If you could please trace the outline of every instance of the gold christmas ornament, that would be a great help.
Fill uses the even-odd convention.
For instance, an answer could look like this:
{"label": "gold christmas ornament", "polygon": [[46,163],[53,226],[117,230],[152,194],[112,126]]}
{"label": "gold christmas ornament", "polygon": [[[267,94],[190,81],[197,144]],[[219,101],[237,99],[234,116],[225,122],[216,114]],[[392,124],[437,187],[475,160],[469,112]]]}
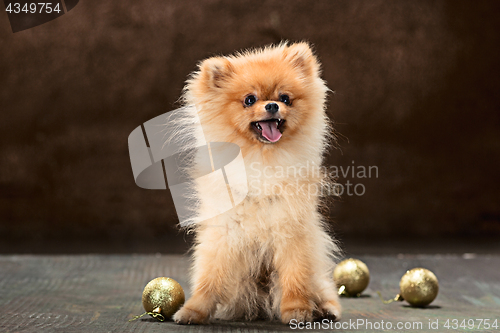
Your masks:
{"label": "gold christmas ornament", "polygon": [[411,305],[417,307],[423,307],[429,305],[437,296],[439,289],[439,285],[437,277],[430,271],[424,268],[415,268],[406,272],[401,279],[400,284],[400,296]]}
{"label": "gold christmas ornament", "polygon": [[333,277],[339,289],[339,295],[350,296],[358,296],[365,290],[369,283],[370,275],[368,268],[363,262],[357,259],[350,258],[342,261],[334,269]]}
{"label": "gold christmas ornament", "polygon": [[184,304],[185,298],[183,289],[178,282],[173,279],[166,277],[159,277],[149,282],[144,289],[142,297],[142,302],[146,312],[160,313],[164,318],[168,319]]}
{"label": "gold christmas ornament", "polygon": [[406,272],[400,280],[400,293],[393,299],[385,301],[379,291],[378,293],[383,302],[387,304],[396,301],[402,301],[406,300],[411,306],[418,307],[424,307],[430,304],[437,296],[439,288],[438,279],[432,272],[424,268],[415,268]]}
{"label": "gold christmas ornament", "polygon": [[143,290],[142,300],[143,306],[146,312],[129,320],[129,321],[133,321],[147,314],[148,314],[160,321],[164,321],[166,319],[170,319],[175,312],[184,304],[185,298],[183,289],[178,282],[173,279],[166,277],[160,277],[150,281]]}

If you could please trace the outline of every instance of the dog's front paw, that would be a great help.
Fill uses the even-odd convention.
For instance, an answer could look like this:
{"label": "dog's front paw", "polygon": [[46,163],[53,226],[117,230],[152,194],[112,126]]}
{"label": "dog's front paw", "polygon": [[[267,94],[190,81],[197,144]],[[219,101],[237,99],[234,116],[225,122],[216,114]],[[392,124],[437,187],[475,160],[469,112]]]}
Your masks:
{"label": "dog's front paw", "polygon": [[284,324],[288,324],[293,320],[297,322],[308,322],[312,321],[313,315],[312,309],[306,308],[297,308],[293,309],[292,307],[292,309],[281,311],[281,320]]}
{"label": "dog's front paw", "polygon": [[341,306],[338,301],[334,300],[330,300],[323,303],[320,308],[321,312],[321,317],[326,318],[333,320],[340,320],[341,316]]}
{"label": "dog's front paw", "polygon": [[208,315],[206,315],[198,311],[188,308],[185,306],[175,313],[173,317],[174,321],[178,324],[184,325],[195,324],[204,324],[208,322]]}

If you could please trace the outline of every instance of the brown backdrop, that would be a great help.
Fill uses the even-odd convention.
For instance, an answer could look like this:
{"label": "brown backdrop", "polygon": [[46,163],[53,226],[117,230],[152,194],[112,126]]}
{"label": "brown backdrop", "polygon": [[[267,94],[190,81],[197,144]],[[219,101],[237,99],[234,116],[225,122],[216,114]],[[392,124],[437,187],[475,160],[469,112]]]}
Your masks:
{"label": "brown backdrop", "polygon": [[331,209],[332,223],[341,237],[369,235],[374,237],[500,235],[499,179],[500,153],[500,1],[266,1],[261,4],[251,1],[160,1],[82,1],[71,12],[39,27],[13,34],[5,12],[0,13],[0,239],[6,244],[41,244],[39,250],[63,240],[70,244],[99,240],[124,246],[131,250],[156,242],[165,245],[159,250],[170,251],[183,247],[185,237],[174,228],[176,218],[169,192],[144,190],[134,184],[128,155],[127,136],[136,126],[175,107],[185,78],[199,60],[211,55],[229,53],[239,49],[287,40],[307,40],[313,43],[324,68],[324,77],[335,94],[330,96],[328,112],[342,136],[339,149],[330,151],[326,165],[341,167],[377,166],[379,175],[368,179],[349,176],[338,181],[364,185],[364,196],[344,195]]}

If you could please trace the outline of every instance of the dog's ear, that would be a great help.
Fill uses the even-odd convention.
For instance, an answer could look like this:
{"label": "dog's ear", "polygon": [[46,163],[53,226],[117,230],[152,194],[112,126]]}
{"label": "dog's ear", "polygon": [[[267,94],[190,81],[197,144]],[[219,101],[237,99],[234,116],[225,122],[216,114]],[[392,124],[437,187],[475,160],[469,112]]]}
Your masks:
{"label": "dog's ear", "polygon": [[287,47],[285,59],[287,60],[304,75],[307,77],[314,76],[318,77],[320,74],[320,66],[318,61],[311,48],[308,43],[304,42],[300,42],[291,45]]}
{"label": "dog's ear", "polygon": [[230,60],[226,58],[220,57],[213,57],[203,61],[199,67],[202,80],[211,88],[222,88],[227,81],[233,76],[234,72],[234,68]]}

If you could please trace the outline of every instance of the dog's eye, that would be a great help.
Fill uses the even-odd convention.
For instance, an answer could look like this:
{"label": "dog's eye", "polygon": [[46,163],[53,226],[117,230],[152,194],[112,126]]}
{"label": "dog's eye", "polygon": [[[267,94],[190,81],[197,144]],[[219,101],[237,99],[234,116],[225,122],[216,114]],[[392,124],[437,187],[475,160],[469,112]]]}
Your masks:
{"label": "dog's eye", "polygon": [[244,102],[246,106],[250,106],[254,104],[257,100],[257,99],[254,95],[250,95],[245,98]]}
{"label": "dog's eye", "polygon": [[280,95],[280,99],[279,97],[280,102],[281,102],[287,105],[290,105],[290,99],[288,95]]}

